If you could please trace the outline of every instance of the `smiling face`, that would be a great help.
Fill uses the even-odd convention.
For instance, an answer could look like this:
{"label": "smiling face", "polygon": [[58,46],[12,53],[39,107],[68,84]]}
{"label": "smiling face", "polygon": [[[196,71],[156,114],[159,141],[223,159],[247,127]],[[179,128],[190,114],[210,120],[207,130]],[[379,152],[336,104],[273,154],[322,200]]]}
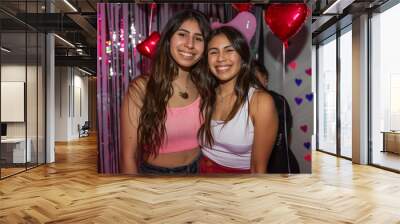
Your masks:
{"label": "smiling face", "polygon": [[204,51],[205,44],[204,43],[204,39],[200,28],[197,21],[193,19],[189,20],[186,20],[172,36],[170,42],[170,51],[172,57],[180,68],[186,70],[191,68],[195,64],[199,61]]}
{"label": "smiling face", "polygon": [[219,81],[224,83],[231,81],[236,81],[238,75],[241,68],[241,58],[237,51],[233,48],[232,44],[224,34],[219,34],[211,39],[208,45],[208,52],[207,50],[209,69],[213,74]]}

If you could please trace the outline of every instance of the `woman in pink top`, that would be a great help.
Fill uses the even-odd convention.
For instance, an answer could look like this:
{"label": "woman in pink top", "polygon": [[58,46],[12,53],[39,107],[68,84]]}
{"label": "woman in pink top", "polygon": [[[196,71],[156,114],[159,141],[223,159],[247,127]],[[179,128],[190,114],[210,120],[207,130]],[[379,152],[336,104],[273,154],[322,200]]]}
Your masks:
{"label": "woman in pink top", "polygon": [[197,173],[200,154],[199,143],[197,137],[197,133],[202,121],[200,112],[201,98],[209,94],[203,80],[204,76],[200,76],[200,67],[205,65],[204,52],[206,44],[205,40],[210,30],[209,23],[203,14],[194,10],[185,10],[178,13],[169,20],[162,32],[152,70],[150,76],[141,76],[132,81],[123,102],[121,116],[121,147],[120,172],[127,174],[135,174],[139,173],[152,174],[184,174]]}
{"label": "woman in pink top", "polygon": [[267,164],[276,138],[278,123],[278,118],[273,99],[265,90],[259,81],[255,78],[254,69],[251,65],[252,59],[248,43],[241,33],[233,27],[224,26],[210,32],[207,51],[208,65],[207,71],[209,71],[208,80],[211,96],[203,99],[206,106],[204,123],[201,128],[199,134],[203,141],[202,145],[203,157],[200,163],[200,173],[266,173]]}

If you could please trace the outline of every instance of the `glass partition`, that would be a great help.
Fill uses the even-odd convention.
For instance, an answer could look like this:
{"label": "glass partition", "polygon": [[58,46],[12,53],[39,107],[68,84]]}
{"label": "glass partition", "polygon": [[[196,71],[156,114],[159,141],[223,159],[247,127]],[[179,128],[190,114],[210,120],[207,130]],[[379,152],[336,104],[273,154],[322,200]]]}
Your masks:
{"label": "glass partition", "polygon": [[37,87],[38,81],[38,32],[29,32],[27,34],[28,42],[27,40],[28,46],[27,45],[28,50],[27,73],[27,96],[26,100],[27,108],[26,106],[27,116],[27,151],[30,147],[30,160],[27,164],[27,168],[32,167],[37,165],[37,153],[38,149],[37,138],[38,118],[37,120],[38,112],[38,100],[37,102],[38,94],[38,89]]}
{"label": "glass partition", "polygon": [[2,49],[8,49],[1,51],[1,104],[0,108],[1,112],[1,122],[6,125],[6,132],[1,141],[2,172],[2,178],[22,171],[26,169],[26,162],[31,162],[31,152],[26,140],[27,127],[26,122],[26,91],[27,87],[26,78],[28,66],[26,62],[27,58],[26,37],[26,33],[5,33],[3,32],[1,36],[1,43]]}
{"label": "glass partition", "polygon": [[39,32],[38,37],[38,61],[37,68],[38,72],[37,77],[37,104],[38,102],[37,109],[37,160],[36,160],[39,165],[44,164],[46,160],[45,141],[45,99],[46,99],[45,95],[46,91],[45,90],[46,86],[45,84],[46,78],[45,80],[46,50],[45,46],[46,44],[45,34]]}
{"label": "glass partition", "polygon": [[[46,42],[44,34],[18,19],[23,17],[29,13],[41,13],[44,9],[45,1],[3,1],[0,5],[5,11],[0,11],[0,44],[1,50],[0,63],[1,99],[0,112],[2,135],[0,147],[0,178],[4,178],[11,175],[21,172],[45,162],[45,71],[44,67],[46,58],[45,47]],[[13,13],[6,13],[7,10],[14,10]]]}

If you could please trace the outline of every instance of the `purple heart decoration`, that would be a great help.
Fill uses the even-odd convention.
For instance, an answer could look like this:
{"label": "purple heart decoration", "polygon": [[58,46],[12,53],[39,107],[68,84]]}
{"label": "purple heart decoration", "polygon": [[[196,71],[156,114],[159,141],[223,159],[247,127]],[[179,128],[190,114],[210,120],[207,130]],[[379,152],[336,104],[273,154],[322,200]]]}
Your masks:
{"label": "purple heart decoration", "polygon": [[308,129],[308,125],[303,125],[299,127],[301,128],[300,129],[305,133],[306,133]]}
{"label": "purple heart decoration", "polygon": [[305,70],[305,73],[309,76],[313,75],[312,74],[312,70],[313,69],[309,68]]}
{"label": "purple heart decoration", "polygon": [[309,93],[311,94],[306,94],[305,96],[308,101],[311,102],[313,99],[313,93]]}
{"label": "purple heart decoration", "polygon": [[297,86],[300,86],[302,83],[302,79],[297,79],[296,77],[295,82]]}
{"label": "purple heart decoration", "polygon": [[311,147],[311,143],[310,142],[306,142],[303,144],[305,148],[309,150]]}
{"label": "purple heart decoration", "polygon": [[300,97],[295,97],[295,99],[294,99],[297,105],[300,105],[303,101],[304,100]]}

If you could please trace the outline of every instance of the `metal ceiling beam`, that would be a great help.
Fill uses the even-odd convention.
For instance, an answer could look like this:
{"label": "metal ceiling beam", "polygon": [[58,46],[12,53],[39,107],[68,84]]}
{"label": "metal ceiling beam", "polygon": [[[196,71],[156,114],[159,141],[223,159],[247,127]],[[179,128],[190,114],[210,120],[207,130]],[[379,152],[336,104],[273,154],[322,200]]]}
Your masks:
{"label": "metal ceiling beam", "polygon": [[317,20],[312,23],[312,33],[314,33],[322,30],[329,26],[332,21],[336,19],[342,14],[345,9],[355,2],[355,0],[338,0],[334,1],[323,9],[320,10]]}
{"label": "metal ceiling beam", "polygon": [[[72,5],[80,12],[74,12],[71,8],[71,7],[67,5],[64,1],[55,1],[54,4],[57,8],[64,12],[68,12],[64,14],[66,15],[80,27],[85,33],[88,38],[86,38],[86,42],[87,42],[92,46],[96,46],[96,37],[97,31],[96,27],[94,27],[88,22],[86,18],[81,15],[80,8],[75,5]],[[73,1],[69,1],[69,5],[73,3]]]}
{"label": "metal ceiling beam", "polygon": [[327,6],[322,12],[322,14],[326,14],[324,15],[331,14],[342,14],[345,8],[346,8],[354,2],[356,1],[354,0],[336,0]]}
{"label": "metal ceiling beam", "polygon": [[67,16],[63,14],[59,13],[20,13],[16,15],[18,18],[31,26],[43,32],[54,32],[75,31],[80,31],[82,28]]}
{"label": "metal ceiling beam", "polygon": [[312,33],[316,32],[316,31],[321,29],[324,25],[325,24],[330,20],[336,16],[320,16],[317,20],[313,22],[311,26],[312,26]]}
{"label": "metal ceiling beam", "polygon": [[87,67],[94,71],[96,71],[96,64],[97,62],[95,57],[89,56],[55,56],[55,65],[58,66],[76,66]]}
{"label": "metal ceiling beam", "polygon": [[31,29],[36,30],[36,28],[26,23],[26,22],[22,20],[12,13],[0,7],[0,12],[7,16],[11,19],[18,23],[20,23],[22,25],[26,26]]}
{"label": "metal ceiling beam", "polygon": [[88,38],[86,38],[86,41],[92,46],[96,46],[97,30],[97,29],[90,24],[82,15],[78,14],[68,14],[68,17],[81,27],[86,34],[87,34]]}

